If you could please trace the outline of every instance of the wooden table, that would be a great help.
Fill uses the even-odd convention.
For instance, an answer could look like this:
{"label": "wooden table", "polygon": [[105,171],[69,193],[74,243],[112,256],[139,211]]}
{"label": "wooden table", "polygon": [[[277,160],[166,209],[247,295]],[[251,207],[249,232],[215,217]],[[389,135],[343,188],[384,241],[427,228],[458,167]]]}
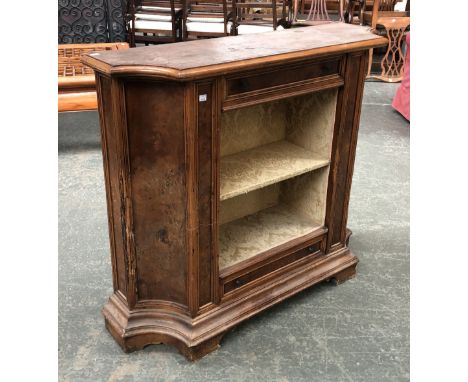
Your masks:
{"label": "wooden table", "polygon": [[87,55],[82,60],[96,71],[106,189],[114,291],[103,311],[107,329],[125,351],[133,351],[154,343],[171,344],[192,361],[218,348],[222,335],[239,323],[312,285],[334,279],[338,284],[355,276],[357,260],[348,247],[347,215],[369,48],[386,45],[386,39],[371,33],[365,28],[341,23],[330,24],[250,35],[201,40]]}

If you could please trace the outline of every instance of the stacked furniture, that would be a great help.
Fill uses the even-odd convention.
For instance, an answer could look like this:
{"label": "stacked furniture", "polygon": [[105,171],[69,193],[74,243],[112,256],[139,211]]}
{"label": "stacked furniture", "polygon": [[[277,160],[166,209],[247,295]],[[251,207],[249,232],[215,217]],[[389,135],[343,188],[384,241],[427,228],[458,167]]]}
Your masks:
{"label": "stacked furniture", "polygon": [[330,20],[329,15],[329,11],[333,12],[338,14],[338,20],[343,21],[344,0],[294,0],[294,21],[298,20],[297,19],[297,14],[300,10],[301,15],[308,15],[307,18],[309,20],[314,20],[318,21],[325,20]]}
{"label": "stacked furniture", "polygon": [[97,109],[97,101],[94,71],[81,63],[81,55],[98,51],[117,50],[128,49],[128,43],[95,43],[91,44],[62,44],[58,45],[58,112],[89,110]]}
{"label": "stacked furniture", "polygon": [[282,30],[290,27],[290,15],[292,12],[292,7],[291,0],[273,0],[251,1],[232,0],[236,15],[235,20],[235,34],[239,35],[260,33],[278,30]]}
{"label": "stacked furniture", "polygon": [[143,43],[147,45],[150,43],[164,43],[182,41],[182,15],[183,5],[181,1],[177,0],[129,0],[127,3],[126,24],[130,46],[134,48],[137,43]]}
{"label": "stacked furniture", "polygon": [[103,311],[106,327],[125,351],[132,351],[154,343],[171,344],[192,361],[217,348],[223,335],[237,324],[312,285],[334,278],[338,284],[354,276],[357,260],[348,247],[347,215],[369,48],[385,45],[386,40],[361,27],[342,23],[333,23],[282,31],[169,44],[86,56],[84,62],[96,70],[112,262],[114,291]]}
{"label": "stacked furniture", "polygon": [[186,0],[184,8],[183,27],[184,25],[184,41],[193,37],[197,38],[202,37],[217,37],[229,35],[233,33],[233,27],[234,15],[232,3],[225,0],[210,0],[206,1]]}
{"label": "stacked furniture", "polygon": [[231,35],[259,33],[289,28],[292,14],[292,0],[266,0],[251,2],[236,0],[208,0],[204,1],[190,0],[183,1],[179,0],[154,1],[146,0],[129,0],[127,4],[126,22],[129,42],[133,48],[139,43],[155,43],[174,42],[198,38],[218,37]]}

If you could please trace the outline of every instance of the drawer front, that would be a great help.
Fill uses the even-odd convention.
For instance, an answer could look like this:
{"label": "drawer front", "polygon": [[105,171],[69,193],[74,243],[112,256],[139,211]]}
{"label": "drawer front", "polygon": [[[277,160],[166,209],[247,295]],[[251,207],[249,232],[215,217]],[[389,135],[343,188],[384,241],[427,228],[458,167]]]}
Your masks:
{"label": "drawer front", "polygon": [[271,261],[264,262],[257,267],[252,268],[243,272],[240,272],[221,279],[221,282],[223,286],[222,293],[225,295],[237,290],[242,287],[252,285],[255,280],[279,270],[300,260],[308,261],[307,259],[313,260],[323,253],[321,250],[324,244],[324,240],[321,238],[302,247],[288,252],[284,255],[280,257],[275,256]]}
{"label": "drawer front", "polygon": [[290,65],[285,67],[266,69],[260,72],[258,71],[235,76],[227,77],[225,85],[225,100],[223,104],[223,109],[228,110],[246,104],[250,104],[267,101],[271,99],[279,99],[288,96],[294,95],[294,93],[301,94],[322,88],[327,88],[343,85],[343,80],[339,73],[341,68],[341,57],[335,57],[320,61],[307,61]]}

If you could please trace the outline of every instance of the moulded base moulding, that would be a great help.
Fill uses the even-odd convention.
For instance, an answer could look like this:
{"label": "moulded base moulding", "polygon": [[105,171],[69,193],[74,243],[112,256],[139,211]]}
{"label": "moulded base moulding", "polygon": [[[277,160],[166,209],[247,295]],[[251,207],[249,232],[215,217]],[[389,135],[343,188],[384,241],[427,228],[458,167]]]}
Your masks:
{"label": "moulded base moulding", "polygon": [[103,309],[106,327],[125,352],[130,352],[141,349],[148,345],[161,343],[175,346],[181,354],[191,361],[196,360],[217,349],[224,334],[238,324],[252,316],[311,286],[324,281],[334,281],[336,285],[354,277],[358,260],[346,246],[303,267],[294,268],[278,277],[273,281],[262,285],[257,288],[235,298],[222,300],[219,305],[215,305],[204,313],[193,318],[176,308],[167,307],[148,304],[141,308],[129,310],[124,297],[118,292],[113,294]]}

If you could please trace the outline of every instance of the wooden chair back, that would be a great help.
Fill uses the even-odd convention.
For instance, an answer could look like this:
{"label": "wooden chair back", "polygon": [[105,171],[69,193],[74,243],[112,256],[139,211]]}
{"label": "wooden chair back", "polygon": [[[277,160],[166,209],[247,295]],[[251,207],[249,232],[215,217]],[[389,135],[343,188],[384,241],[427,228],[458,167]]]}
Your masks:
{"label": "wooden chair back", "polygon": [[[232,0],[235,14],[235,26],[244,25],[251,25],[272,26],[273,30],[276,30],[278,26],[289,27],[288,20],[290,12],[291,4],[290,0],[264,0],[260,2],[245,1],[239,0]],[[278,9],[280,9],[280,13],[278,15]]]}
{"label": "wooden chair back", "polygon": [[399,17],[408,16],[407,12],[395,11],[395,6],[400,0],[373,0],[369,6],[369,1],[366,1],[366,11],[364,12],[362,25],[363,24],[371,26],[371,29],[375,30],[378,22],[379,17]]}
{"label": "wooden chair back", "polygon": [[307,20],[312,21],[331,21],[328,11],[327,7],[327,3],[326,0],[311,0],[311,2]]}
{"label": "wooden chair back", "polygon": [[[208,0],[204,1],[192,0],[186,0],[184,6],[183,21],[185,38],[192,34],[198,37],[216,37],[230,34],[230,27],[228,27],[228,22],[233,20],[233,7],[231,1],[223,0]],[[206,31],[196,32],[188,31],[186,26],[188,22],[209,23],[223,23],[224,27],[224,32],[212,32]]]}
{"label": "wooden chair back", "polygon": [[[344,15],[342,20],[346,23],[358,23],[363,26],[363,20],[364,14],[366,7],[366,0],[348,0],[344,6],[346,8],[343,12]],[[358,14],[357,20],[355,17],[357,12],[357,16]]]}
{"label": "wooden chair back", "polygon": [[[174,42],[181,39],[181,19],[183,7],[183,0],[127,0],[127,11],[126,22],[128,30],[128,39],[131,47],[135,46],[135,42],[143,42],[147,45],[150,42]],[[138,18],[149,20],[167,22],[171,23],[171,30],[163,29],[144,29],[140,30],[135,27],[135,22]],[[135,32],[142,32],[144,36],[137,36]]]}
{"label": "wooden chair back", "polygon": [[232,3],[225,0],[209,0],[205,1],[191,0],[186,0],[186,5],[184,9],[185,16],[191,16],[201,18],[226,18],[227,14],[232,10]]}

